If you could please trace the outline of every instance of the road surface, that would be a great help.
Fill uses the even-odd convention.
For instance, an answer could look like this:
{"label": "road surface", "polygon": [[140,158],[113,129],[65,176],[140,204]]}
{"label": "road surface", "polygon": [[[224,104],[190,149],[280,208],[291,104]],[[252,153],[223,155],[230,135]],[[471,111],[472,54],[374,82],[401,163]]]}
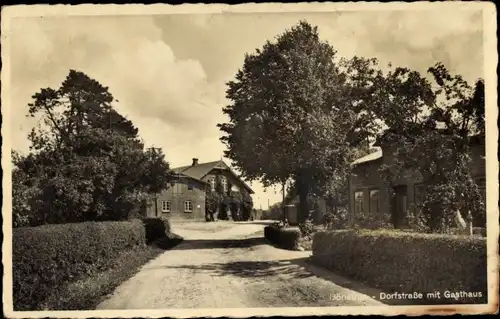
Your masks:
{"label": "road surface", "polygon": [[136,275],[117,288],[114,293],[98,306],[98,310],[182,308],[225,308],[258,307],[297,307],[383,305],[369,296],[343,287],[349,281],[316,267],[309,265],[306,260],[312,252],[306,251],[289,251],[276,248],[268,244],[263,237],[263,222],[235,222],[191,223],[174,223],[172,227],[174,232],[184,237],[185,241],[176,247],[163,253],[155,259],[144,265]]}

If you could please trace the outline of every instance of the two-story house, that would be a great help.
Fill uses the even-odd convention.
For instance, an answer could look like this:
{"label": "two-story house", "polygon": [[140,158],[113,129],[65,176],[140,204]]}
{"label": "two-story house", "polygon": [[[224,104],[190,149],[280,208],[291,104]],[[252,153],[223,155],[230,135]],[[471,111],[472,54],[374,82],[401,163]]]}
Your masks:
{"label": "two-story house", "polygon": [[215,191],[217,181],[220,181],[223,192],[240,191],[244,190],[250,194],[254,193],[252,189],[222,160],[203,163],[199,163],[197,158],[193,158],[191,165],[174,168],[171,170],[175,173],[176,177],[169,185],[167,189],[156,195],[156,198],[147,206],[146,211],[147,216],[163,216],[171,218],[194,219],[205,219],[205,202],[207,189]]}
{"label": "two-story house", "polygon": [[[392,181],[395,196],[391,198],[389,190],[383,181],[380,174],[379,169],[382,165],[391,163],[396,146],[379,142],[374,145],[377,150],[370,154],[356,160],[353,164],[352,172],[349,179],[349,215],[352,218],[358,214],[370,214],[370,216],[387,213],[391,216],[392,220],[396,227],[404,226],[404,221],[410,209],[414,209],[415,205],[422,201],[424,187],[421,174],[417,171],[407,171],[400,177],[396,180]],[[484,199],[486,198],[485,179],[485,142],[484,137],[477,136],[471,139],[471,152],[472,162],[470,167],[471,173],[481,192]],[[485,220],[473,221],[479,227],[484,227]]]}

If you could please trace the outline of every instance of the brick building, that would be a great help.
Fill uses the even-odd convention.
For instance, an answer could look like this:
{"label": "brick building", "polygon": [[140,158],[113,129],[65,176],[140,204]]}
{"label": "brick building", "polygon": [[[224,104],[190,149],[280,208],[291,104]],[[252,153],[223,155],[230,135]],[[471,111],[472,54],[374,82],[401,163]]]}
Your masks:
{"label": "brick building", "polygon": [[207,188],[214,190],[216,189],[216,182],[220,181],[222,188],[225,192],[246,190],[250,195],[254,193],[250,187],[225,163],[221,160],[204,163],[198,163],[198,158],[193,158],[191,165],[171,169],[176,175],[175,180],[170,183],[167,189],[158,194],[146,208],[146,214],[151,217],[158,216],[163,216],[171,218],[192,219],[205,219],[205,201]]}
{"label": "brick building", "polygon": [[[349,214],[351,218],[358,214],[367,214],[373,215],[387,213],[392,217],[393,222],[397,225],[403,225],[406,216],[410,209],[414,209],[414,204],[419,203],[422,199],[423,190],[422,177],[418,171],[407,171],[399,178],[393,181],[395,197],[391,200],[388,188],[382,180],[379,171],[382,164],[390,164],[393,160],[393,155],[397,147],[393,145],[382,145],[378,142],[375,146],[378,150],[357,160],[353,164],[352,174],[349,179]],[[472,176],[478,185],[484,199],[486,195],[485,184],[485,140],[476,136],[472,140],[471,151],[472,163],[470,168]],[[484,220],[474,222],[475,225],[482,227],[485,221]]]}

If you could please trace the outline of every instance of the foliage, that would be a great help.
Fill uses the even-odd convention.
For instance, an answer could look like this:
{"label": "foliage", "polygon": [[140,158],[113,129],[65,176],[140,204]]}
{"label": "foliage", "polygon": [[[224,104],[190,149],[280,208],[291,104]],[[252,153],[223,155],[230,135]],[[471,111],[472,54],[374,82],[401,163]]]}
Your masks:
{"label": "foliage", "polygon": [[[482,292],[482,298],[464,298],[447,300],[452,303],[486,303],[487,281],[487,267],[486,238],[452,236],[450,235],[413,233],[392,230],[378,231],[363,231],[341,230],[329,232],[317,232],[313,238],[313,262],[321,266],[326,267],[350,278],[361,281],[388,292],[411,293],[418,292],[422,293],[425,301],[426,293],[441,291],[442,295],[446,291]],[[440,298],[438,303],[445,302],[446,298]],[[436,299],[428,301],[436,303]]]}
{"label": "foliage", "polygon": [[146,235],[146,243],[149,244],[158,240],[166,237],[170,234],[171,228],[169,219],[162,217],[156,217],[154,218],[143,218],[142,221],[144,224]]}
{"label": "foliage", "polygon": [[229,220],[230,216],[229,216],[228,212],[230,208],[230,204],[231,200],[229,196],[228,195],[223,193],[224,194],[219,194],[220,198],[220,204],[219,202],[220,208],[218,215],[218,219],[223,220]]}
{"label": "foliage", "polygon": [[92,222],[58,225],[45,225],[37,227],[22,227],[13,229],[13,292],[15,310],[37,310],[39,305],[47,295],[68,283],[84,278],[96,272],[104,270],[114,265],[114,260],[122,252],[139,247],[145,246],[146,236],[145,229],[141,222],[137,220],[132,221],[112,222]]}
{"label": "foliage", "polygon": [[335,211],[331,210],[328,210],[326,214],[324,215],[323,220],[323,224],[324,228],[328,230],[337,229],[343,229],[347,227],[348,225],[348,211],[347,207],[341,207]]}
{"label": "foliage", "polygon": [[297,229],[283,227],[279,228],[271,225],[264,228],[264,236],[268,241],[277,246],[284,249],[293,250],[297,249],[299,245],[300,235],[300,231]]}
{"label": "foliage", "polygon": [[281,220],[279,221],[277,221],[270,225],[272,226],[279,229],[289,227],[289,225],[285,219],[285,221]]}
{"label": "foliage", "polygon": [[212,191],[210,184],[207,186],[206,193],[206,221],[214,221],[215,219],[214,215],[218,211],[218,219],[225,220],[229,220],[228,210],[231,214],[231,218],[235,221],[244,220],[248,220],[250,219],[253,206],[253,201],[248,191],[241,189],[238,191],[232,191],[230,185],[227,192],[224,191],[221,181],[222,176],[217,176],[216,180],[215,191]]}
{"label": "foliage", "polygon": [[206,188],[205,206],[206,214],[206,221],[215,221],[215,215],[219,208],[220,202],[220,197],[218,192],[212,191],[211,186],[212,185],[207,185]]}
{"label": "foliage", "polygon": [[480,78],[472,88],[460,75],[451,75],[442,63],[438,63],[427,70],[433,79],[433,83],[415,71],[399,67],[392,70],[378,81],[378,85],[372,97],[372,108],[378,115],[378,119],[387,129],[379,139],[381,145],[394,148],[394,161],[381,167],[381,173],[387,185],[391,190],[393,181],[406,175],[410,170],[419,172],[421,181],[426,187],[422,207],[417,207],[410,218],[417,227],[424,226],[427,230],[435,232],[445,231],[451,224],[453,214],[458,208],[463,214],[470,210],[475,220],[484,221],[484,204],[481,200],[477,187],[472,181],[469,168],[471,161],[469,157],[471,145],[484,138],[484,82]]}
{"label": "foliage", "polygon": [[[13,227],[22,227],[30,224],[30,219],[34,216],[33,207],[39,207],[43,204],[40,200],[41,196],[41,190],[36,181],[32,180],[26,172],[15,168],[12,172],[12,194],[13,216]],[[14,165],[22,161],[22,156],[13,150],[12,157]]]}
{"label": "foliage", "polygon": [[168,167],[161,150],[152,149],[145,151],[144,146],[137,136],[138,131],[131,122],[119,114],[112,106],[113,98],[108,89],[81,72],[70,70],[69,74],[58,90],[49,88],[43,89],[33,96],[33,102],[29,104],[28,116],[40,118],[38,125],[29,134],[31,152],[25,156],[17,154],[13,159],[14,164],[13,175],[13,214],[14,226],[105,220],[123,220],[128,218],[130,211],[139,206],[149,193],[157,192],[165,188],[169,178]]}
{"label": "foliage", "polygon": [[230,201],[229,208],[231,215],[232,220],[237,221],[241,220],[241,214],[240,209],[242,202],[242,196],[240,192],[236,191],[230,191],[229,196]]}
{"label": "foliage", "polygon": [[376,214],[372,214],[368,212],[363,212],[365,213],[357,214],[354,217],[353,222],[348,224],[348,228],[359,229],[393,229],[396,222],[392,218],[392,217],[389,213],[383,212]]}
{"label": "foliage", "polygon": [[363,100],[368,96],[376,74],[372,67],[372,60],[359,59],[336,61],[336,51],[327,43],[320,41],[317,28],[305,22],[301,22],[276,38],[275,43],[268,42],[253,54],[246,55],[243,67],[238,72],[234,81],[228,82],[227,98],[233,103],[223,109],[230,118],[229,122],[217,125],[227,135],[220,138],[229,148],[225,154],[248,180],[260,180],[265,185],[282,184],[289,179],[294,179],[301,198],[300,221],[304,220],[309,210],[305,198],[311,194],[323,194],[325,185],[334,176],[347,170],[354,156],[353,147],[365,139],[372,129],[370,112],[360,112],[365,106]]}
{"label": "foliage", "polygon": [[305,222],[301,223],[298,224],[299,229],[302,237],[306,238],[310,238],[313,234],[315,231],[315,227],[313,223],[310,219],[307,219]]}
{"label": "foliage", "polygon": [[243,191],[242,193],[241,212],[242,216],[242,220],[247,221],[250,219],[253,208],[253,200],[251,196],[247,191]]}

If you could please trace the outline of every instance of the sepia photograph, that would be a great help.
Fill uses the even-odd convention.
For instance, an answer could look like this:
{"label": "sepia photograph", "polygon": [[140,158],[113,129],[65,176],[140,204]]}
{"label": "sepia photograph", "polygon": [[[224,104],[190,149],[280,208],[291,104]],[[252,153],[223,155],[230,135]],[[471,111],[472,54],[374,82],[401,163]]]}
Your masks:
{"label": "sepia photograph", "polygon": [[170,317],[352,315],[494,314],[498,312],[499,282],[498,132],[496,11],[493,2],[442,2],[249,4],[119,5],[25,5],[1,7],[1,100],[2,122],[4,314],[10,318]]}

